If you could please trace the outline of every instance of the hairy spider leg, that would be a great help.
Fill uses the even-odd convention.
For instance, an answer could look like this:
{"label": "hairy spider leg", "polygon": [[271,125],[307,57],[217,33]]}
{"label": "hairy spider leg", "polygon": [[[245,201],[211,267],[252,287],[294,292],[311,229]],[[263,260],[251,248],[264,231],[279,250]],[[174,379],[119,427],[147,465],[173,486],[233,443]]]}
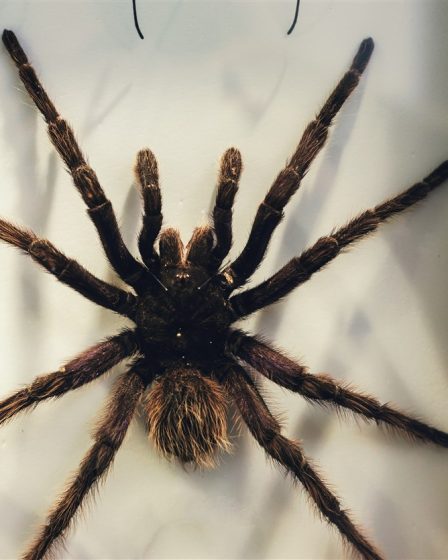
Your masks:
{"label": "hairy spider leg", "polygon": [[147,382],[143,381],[138,371],[136,364],[130,371],[121,376],[115,384],[112,395],[107,403],[100,421],[93,435],[94,443],[84,458],[66,490],[50,512],[46,522],[22,557],[23,560],[40,560],[53,550],[54,545],[63,537],[71,522],[87,495],[94,489],[110,467],[116,454],[122,443],[135,412],[136,407],[142,396]]}
{"label": "hairy spider leg", "polygon": [[360,531],[341,507],[340,501],[321,479],[304,454],[300,445],[297,441],[290,440],[282,435],[280,425],[269,410],[250,376],[239,365],[235,364],[229,368],[228,374],[223,382],[226,389],[234,401],[242,417],[248,428],[261,447],[290,474],[302,484],[319,511],[327,521],[335,525],[348,544],[352,546],[365,560],[382,560],[382,556]]}
{"label": "hairy spider leg", "polygon": [[396,196],[360,214],[343,227],[321,238],[311,247],[306,250],[299,256],[292,259],[276,273],[264,282],[231,298],[231,304],[236,313],[240,318],[248,315],[277,301],[291,292],[294,288],[307,281],[310,277],[338,255],[343,249],[365,236],[375,231],[380,224],[425,198],[433,190],[444,183],[448,178],[448,159],[422,180]]}
{"label": "hairy spider leg", "polygon": [[145,267],[131,255],[122,238],[111,203],[106,196],[93,169],[88,165],[69,124],[61,117],[45,91],[14,33],[9,30],[4,30],[2,39],[5,46],[18,69],[20,78],[32,99],[47,123],[51,141],[66,165],[73,179],[75,185],[88,207],[88,212],[97,230],[106,255],[114,269],[123,280],[137,290],[145,286],[148,272]]}
{"label": "hairy spider leg", "polygon": [[0,402],[0,425],[9,420],[18,413],[29,408],[33,408],[45,400],[59,397],[67,392],[78,388],[95,380],[126,358],[135,354],[138,350],[134,331],[126,330],[121,333],[105,340],[89,348],[63,366],[57,371],[49,374],[36,377],[32,383]]}
{"label": "hairy spider leg", "polygon": [[232,210],[242,169],[242,160],[240,152],[235,148],[230,148],[224,154],[221,160],[217,192],[212,217],[213,223],[213,227],[216,237],[216,244],[213,249],[211,257],[211,265],[215,270],[220,267],[224,259],[229,253],[232,243]]}
{"label": "hairy spider leg", "polygon": [[255,271],[264,257],[270,239],[275,229],[283,217],[283,209],[292,196],[298,189],[304,176],[308,170],[310,165],[325,144],[331,123],[343,104],[359,83],[360,78],[366,67],[373,51],[374,45],[372,38],[368,38],[362,41],[350,67],[329,97],[315,119],[307,126],[297,147],[288,164],[279,174],[259,207],[247,242],[240,255],[228,267],[227,274],[233,279],[229,288],[233,289],[244,284]]}
{"label": "hairy spider leg", "polygon": [[46,239],[39,238],[31,231],[20,228],[0,218],[0,239],[20,249],[31,256],[34,260],[63,283],[69,286],[94,303],[131,318],[137,301],[134,295],[109,284],[99,279],[84,268],[76,261],[67,257]]}
{"label": "hairy spider leg", "polygon": [[138,243],[140,255],[147,266],[153,273],[157,271],[160,265],[160,260],[154,246],[155,241],[159,234],[161,228],[163,217],[161,211],[161,206],[162,202],[159,184],[159,178],[157,161],[153,153],[148,148],[139,151],[134,171],[137,183],[139,186],[143,201],[144,208],[142,229],[139,235]]}
{"label": "hairy spider leg", "polygon": [[[228,253],[231,243],[231,208],[237,187],[237,183],[241,169],[241,158],[238,151],[232,148],[225,153],[222,159],[217,198],[214,214],[215,221],[214,230],[208,226],[196,228],[186,248],[185,255],[186,260],[213,270],[219,267],[223,257]],[[157,274],[160,269],[161,259],[154,246],[161,229],[163,217],[161,210],[162,203],[157,162],[153,153],[147,147],[138,153],[135,169],[135,176],[142,195],[144,208],[143,223],[142,229],[139,235],[139,248],[141,256],[151,272]],[[184,258],[184,250],[178,232],[172,228],[167,228],[159,240],[161,247],[159,251],[174,251],[175,262],[170,263],[174,266],[180,266]]]}
{"label": "hairy spider leg", "polygon": [[382,404],[372,396],[360,393],[347,386],[342,385],[328,375],[309,374],[307,368],[290,359],[264,342],[259,340],[240,331],[235,331],[232,335],[229,342],[229,348],[236,357],[273,382],[301,395],[306,399],[328,407],[334,407],[338,410],[345,409],[361,416],[367,421],[372,420],[379,425],[384,425],[405,435],[412,439],[436,444],[443,447],[448,447],[448,433],[444,432],[422,422],[395,409],[388,404]]}

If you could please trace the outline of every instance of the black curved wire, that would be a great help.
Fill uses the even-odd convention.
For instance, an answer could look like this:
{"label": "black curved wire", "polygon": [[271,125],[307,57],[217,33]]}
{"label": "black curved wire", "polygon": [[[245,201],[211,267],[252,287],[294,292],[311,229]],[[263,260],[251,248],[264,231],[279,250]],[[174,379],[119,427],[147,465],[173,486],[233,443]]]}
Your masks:
{"label": "black curved wire", "polygon": [[136,0],[132,0],[133,6],[133,11],[134,23],[139,36],[142,39],[144,39],[144,37],[139,26],[137,15]]}
{"label": "black curved wire", "polygon": [[300,3],[300,0],[296,0],[296,5],[294,17],[293,21],[288,31],[287,30],[287,35],[290,35],[294,29],[296,25],[298,19]]}
{"label": "black curved wire", "polygon": [[[132,0],[133,10],[134,24],[140,38],[145,39],[139,25],[137,14],[136,0]],[[290,35],[294,29],[297,23],[298,19],[300,3],[300,0],[296,0],[296,4],[294,16],[292,23],[288,31],[287,30],[287,35]]]}

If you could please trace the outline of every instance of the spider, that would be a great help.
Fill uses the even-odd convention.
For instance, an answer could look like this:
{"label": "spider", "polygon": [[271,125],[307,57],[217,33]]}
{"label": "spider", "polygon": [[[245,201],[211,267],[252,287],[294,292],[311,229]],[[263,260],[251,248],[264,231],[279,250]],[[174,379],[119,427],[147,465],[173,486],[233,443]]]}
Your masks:
{"label": "spider", "polygon": [[223,266],[232,244],[232,209],[242,168],[240,152],[232,147],[222,157],[211,225],[197,228],[185,248],[176,229],[162,229],[161,196],[156,158],[148,148],[139,151],[134,171],[143,201],[143,224],[137,241],[142,262],[133,257],[122,240],[111,202],[107,199],[92,168],[87,164],[68,123],[60,116],[37,77],[14,33],[5,29],[2,39],[17,68],[22,82],[47,123],[50,139],[67,167],[93,221],[110,264],[131,290],[127,291],[101,281],[42,237],[0,219],[0,239],[24,251],[55,277],[91,301],[132,320],[135,325],[90,348],[53,373],[38,377],[28,386],[0,402],[0,424],[16,414],[93,381],[127,358],[133,358],[128,369],[119,377],[94,434],[94,443],[23,556],[27,560],[43,559],[61,541],[84,500],[110,468],[139,404],[143,406],[149,436],[161,454],[182,463],[211,468],[219,451],[229,450],[226,416],[232,401],[250,432],[267,454],[303,486],[322,517],[335,526],[346,543],[361,557],[371,560],[382,559],[381,553],[358,528],[302,450],[301,444],[282,435],[279,423],[267,407],[257,385],[257,373],[315,403],[348,411],[417,439],[448,448],[448,434],[323,375],[309,373],[306,367],[286,357],[270,344],[233,326],[235,322],[283,298],[358,240],[375,231],[381,223],[417,203],[448,178],[448,161],[400,194],[360,214],[340,228],[323,237],[259,285],[233,293],[244,286],[264,258],[271,236],[283,217],[284,208],[325,143],[333,119],[360,80],[375,47],[370,37],[362,41],[351,65],[312,122],[307,127],[291,159],[280,172],[258,209],[247,243],[236,259]]}

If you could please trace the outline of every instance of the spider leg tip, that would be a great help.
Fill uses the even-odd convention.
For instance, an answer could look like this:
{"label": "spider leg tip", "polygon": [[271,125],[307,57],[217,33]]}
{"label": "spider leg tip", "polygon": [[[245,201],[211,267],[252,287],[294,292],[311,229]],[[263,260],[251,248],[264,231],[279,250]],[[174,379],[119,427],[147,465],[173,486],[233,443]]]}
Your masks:
{"label": "spider leg tip", "polygon": [[371,37],[367,37],[362,41],[360,45],[357,53],[353,61],[352,68],[356,69],[362,73],[366,67],[370,59],[372,53],[374,49],[374,42]]}
{"label": "spider leg tip", "polygon": [[3,31],[2,36],[2,40],[4,43],[6,45],[11,42],[11,40],[17,39],[13,31],[5,28]]}
{"label": "spider leg tip", "polygon": [[28,62],[27,58],[14,32],[8,29],[4,29],[2,35],[2,40],[8,52],[13,59],[16,64],[24,64]]}
{"label": "spider leg tip", "polygon": [[428,183],[434,187],[439,185],[445,182],[448,178],[448,160],[445,160],[433,171],[424,179],[424,182]]}
{"label": "spider leg tip", "polygon": [[227,172],[231,175],[234,176],[235,180],[238,180],[243,166],[242,161],[242,156],[240,150],[233,146],[226,150],[222,158],[222,164],[227,168]]}

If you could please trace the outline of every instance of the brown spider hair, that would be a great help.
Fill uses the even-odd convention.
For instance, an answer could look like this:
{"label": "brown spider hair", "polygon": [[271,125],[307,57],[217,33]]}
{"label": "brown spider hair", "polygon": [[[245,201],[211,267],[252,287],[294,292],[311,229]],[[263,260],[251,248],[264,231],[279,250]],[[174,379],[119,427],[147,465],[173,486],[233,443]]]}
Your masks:
{"label": "brown spider hair", "polygon": [[176,458],[182,463],[210,468],[215,466],[217,452],[221,450],[228,452],[231,448],[227,433],[227,405],[223,387],[215,380],[194,369],[172,370],[154,382],[147,394],[144,407],[147,418],[149,436],[153,441],[160,453],[169,459]]}

